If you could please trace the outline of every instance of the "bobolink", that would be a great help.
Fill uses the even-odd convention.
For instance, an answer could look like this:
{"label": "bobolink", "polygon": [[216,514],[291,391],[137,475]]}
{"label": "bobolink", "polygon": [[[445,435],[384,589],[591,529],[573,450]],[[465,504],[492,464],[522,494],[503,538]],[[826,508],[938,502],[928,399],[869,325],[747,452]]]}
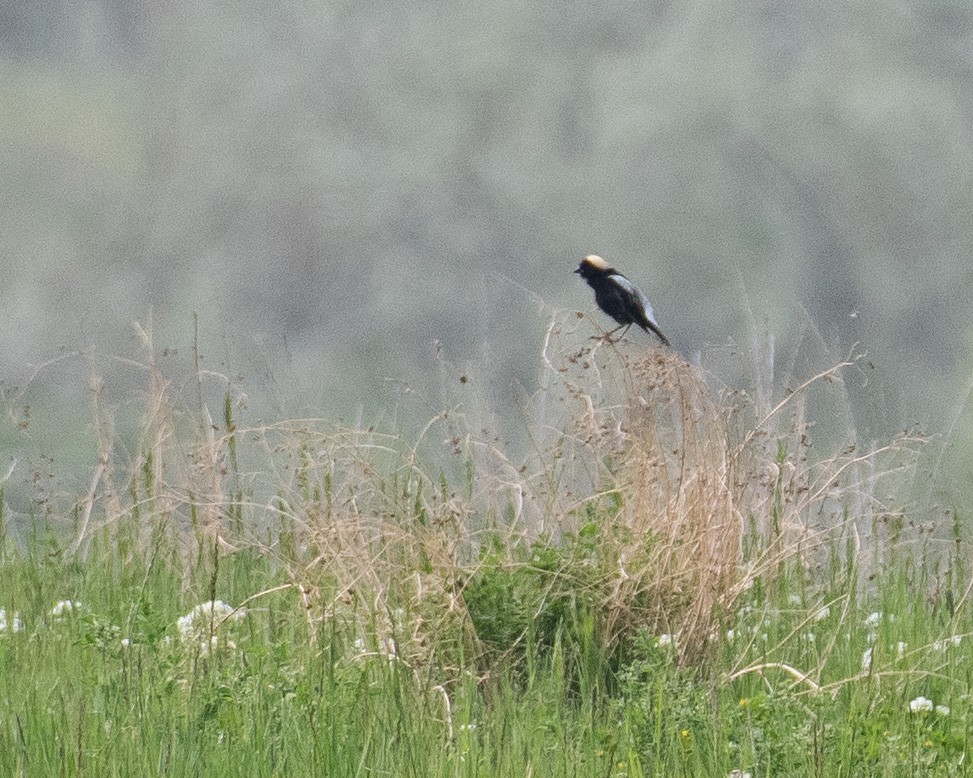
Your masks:
{"label": "bobolink", "polygon": [[580,275],[595,292],[595,300],[600,309],[618,322],[619,326],[607,334],[606,338],[623,327],[627,329],[633,324],[637,324],[644,330],[653,332],[665,346],[672,346],[662,333],[654,318],[651,304],[646,296],[622,274],[611,266],[601,257],[593,254],[585,257],[574,272]]}

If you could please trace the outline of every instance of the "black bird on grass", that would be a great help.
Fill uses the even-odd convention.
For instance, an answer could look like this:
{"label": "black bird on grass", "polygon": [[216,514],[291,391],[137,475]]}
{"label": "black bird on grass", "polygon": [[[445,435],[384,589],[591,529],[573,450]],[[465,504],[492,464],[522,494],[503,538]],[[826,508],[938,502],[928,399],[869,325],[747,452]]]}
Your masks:
{"label": "black bird on grass", "polygon": [[617,270],[609,265],[602,257],[593,254],[585,257],[574,272],[580,275],[595,292],[595,300],[599,308],[615,320],[620,325],[610,332],[604,337],[609,338],[615,332],[624,327],[626,332],[632,324],[637,324],[645,331],[654,333],[665,346],[672,346],[663,334],[654,318],[651,304],[646,296],[633,283]]}

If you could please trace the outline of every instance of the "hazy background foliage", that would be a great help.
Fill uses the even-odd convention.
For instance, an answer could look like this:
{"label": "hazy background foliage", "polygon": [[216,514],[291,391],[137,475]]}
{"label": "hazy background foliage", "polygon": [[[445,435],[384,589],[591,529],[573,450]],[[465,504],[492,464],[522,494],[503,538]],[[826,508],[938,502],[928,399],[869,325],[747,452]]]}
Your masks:
{"label": "hazy background foliage", "polygon": [[[192,313],[198,313],[205,367],[223,374],[257,414],[311,414],[369,421],[395,412],[402,385],[414,385],[436,410],[462,370],[499,430],[516,428],[518,399],[538,388],[541,339],[552,314],[591,309],[591,295],[569,271],[590,250],[612,259],[649,293],[664,331],[684,354],[742,351],[742,358],[712,360],[727,383],[749,364],[746,353],[772,336],[788,372],[798,377],[840,360],[858,345],[872,362],[848,383],[856,430],[867,439],[915,424],[942,433],[957,419],[950,471],[968,480],[971,457],[968,393],[973,279],[973,9],[959,1],[863,2],[847,6],[814,2],[563,3],[261,2],[11,0],[0,9],[0,247],[4,270],[0,315],[0,373],[13,414],[1,437],[8,460],[40,451],[84,464],[92,460],[86,372],[100,372],[123,428],[127,394],[144,384],[144,371],[111,357],[138,351],[131,323],[152,308],[157,346],[170,374],[191,376]],[[33,366],[61,356],[32,380]],[[10,482],[30,478],[36,458]]]}

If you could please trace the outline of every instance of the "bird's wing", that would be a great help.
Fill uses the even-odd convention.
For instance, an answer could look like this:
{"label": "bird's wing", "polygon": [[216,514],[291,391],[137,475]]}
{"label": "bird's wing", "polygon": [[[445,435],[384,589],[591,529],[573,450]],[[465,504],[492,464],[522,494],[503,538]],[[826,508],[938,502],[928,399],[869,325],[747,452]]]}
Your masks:
{"label": "bird's wing", "polygon": [[655,319],[652,306],[646,295],[624,276],[620,274],[613,274],[609,277],[614,281],[630,295],[636,300],[640,302],[648,319],[657,329],[659,325]]}

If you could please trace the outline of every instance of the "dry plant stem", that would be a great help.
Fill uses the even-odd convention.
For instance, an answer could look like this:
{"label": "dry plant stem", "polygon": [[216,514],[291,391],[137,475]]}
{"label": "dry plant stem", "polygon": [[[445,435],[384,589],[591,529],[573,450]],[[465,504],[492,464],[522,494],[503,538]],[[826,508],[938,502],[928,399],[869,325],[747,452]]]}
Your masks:
{"label": "dry plant stem", "polygon": [[250,603],[274,593],[291,589],[297,586],[293,583],[288,583],[277,586],[250,595],[244,599],[217,623],[220,624],[232,617],[238,612],[246,608]]}
{"label": "dry plant stem", "polygon": [[76,536],[67,552],[67,558],[73,558],[78,552],[86,536],[93,507],[97,495],[98,487],[105,472],[107,461],[101,458],[93,474],[89,489],[83,501],[83,508]]}
{"label": "dry plant stem", "polygon": [[[815,607],[810,610],[808,616],[793,628],[788,635],[779,641],[775,647],[767,653],[771,654],[785,646],[810,623],[815,619],[817,613],[823,608],[828,608],[842,601],[846,610],[850,599],[846,594],[827,603]],[[820,655],[818,665],[813,675],[819,681],[824,668],[833,650],[836,640],[833,636],[831,641]],[[741,654],[736,666],[730,671],[729,679],[744,671],[739,669],[739,665],[746,656]],[[756,634],[754,634],[747,649],[752,648],[756,641]],[[811,678],[812,674],[808,672],[807,676]]]}
{"label": "dry plant stem", "polygon": [[791,402],[793,398],[804,392],[807,388],[816,383],[837,374],[842,369],[852,366],[855,362],[844,361],[808,379],[791,392],[764,416],[745,437],[741,447],[746,447],[759,432],[764,428],[768,421]]}
{"label": "dry plant stem", "polygon": [[[89,379],[89,388],[98,437],[98,461],[86,495],[82,501],[83,507],[75,538],[66,553],[68,559],[74,558],[79,552],[87,536],[93,507],[98,497],[99,488],[105,480],[102,491],[107,493],[106,512],[112,512],[115,500],[112,494],[110,474],[112,449],[114,441],[111,429],[111,421],[102,410],[100,401],[103,383],[99,376],[92,374]],[[109,515],[108,522],[116,518]]]}
{"label": "dry plant stem", "polygon": [[[81,352],[76,350],[61,354],[39,364],[31,365],[31,372],[20,386],[12,395],[11,400],[16,403],[20,402],[39,375],[51,367],[66,361],[80,356]],[[17,422],[8,408],[8,416],[16,426]]]}
{"label": "dry plant stem", "polygon": [[440,693],[443,699],[444,710],[447,727],[447,740],[452,741],[454,736],[452,716],[451,703],[445,688],[441,685],[435,685],[432,690]]}
{"label": "dry plant stem", "polygon": [[799,682],[806,684],[811,692],[816,693],[820,692],[823,688],[810,677],[806,674],[785,663],[768,662],[749,666],[740,670],[736,671],[725,677],[725,682],[730,682],[745,675],[756,672],[762,675],[765,670],[772,669],[778,669],[788,673],[794,677]]}

